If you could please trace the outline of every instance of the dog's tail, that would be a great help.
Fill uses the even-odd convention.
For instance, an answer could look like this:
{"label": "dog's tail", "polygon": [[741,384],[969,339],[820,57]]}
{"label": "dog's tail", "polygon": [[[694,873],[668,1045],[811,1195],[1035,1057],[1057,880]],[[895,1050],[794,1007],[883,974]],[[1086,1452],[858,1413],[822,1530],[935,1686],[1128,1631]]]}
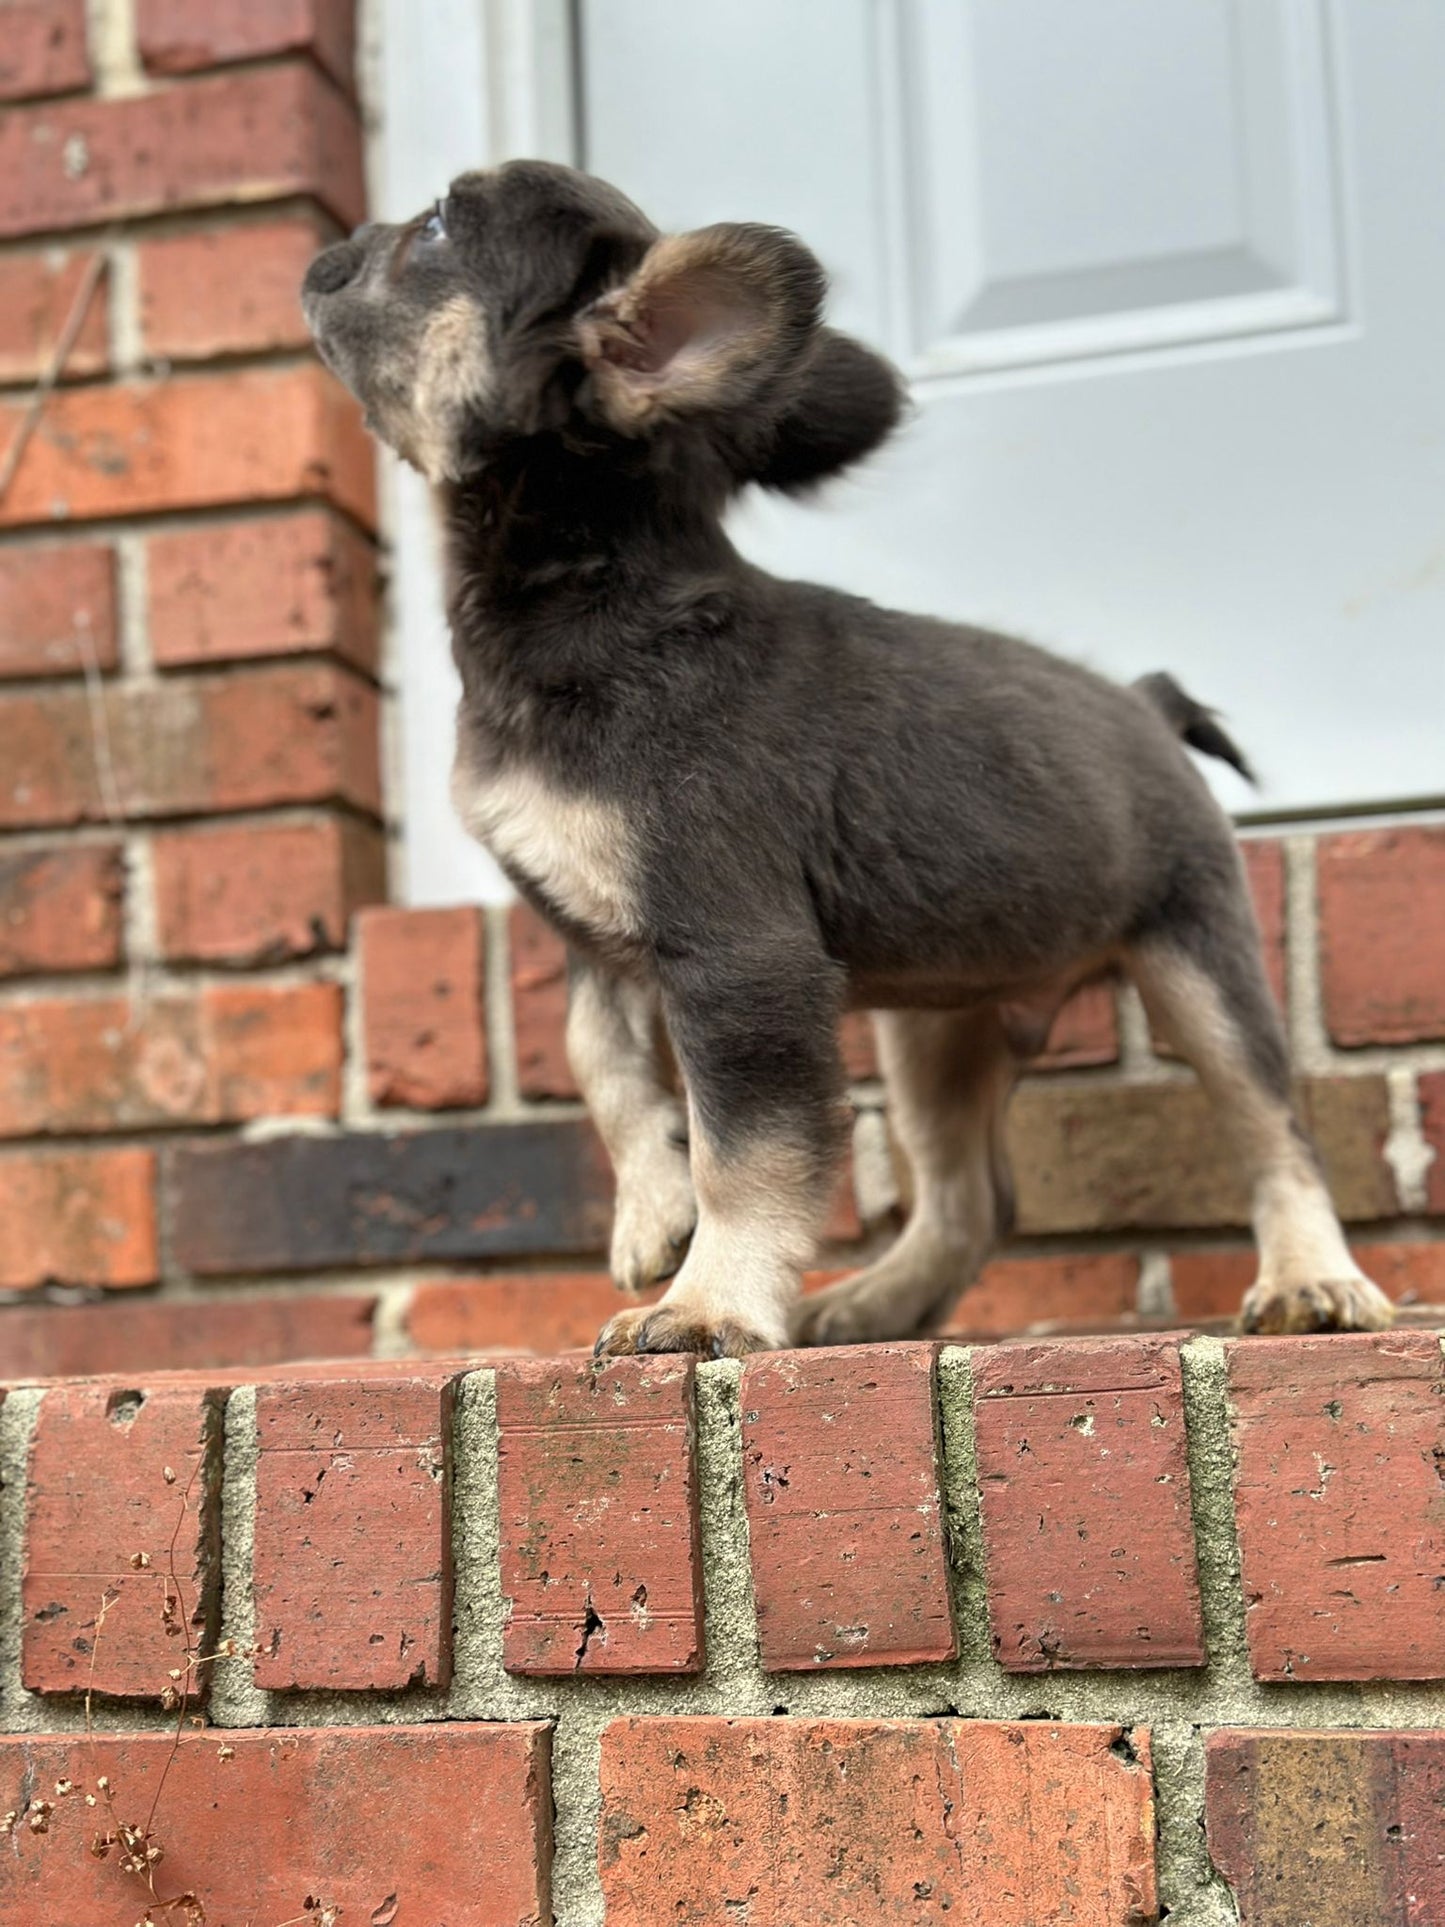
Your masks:
{"label": "dog's tail", "polygon": [[1248,781],[1257,786],[1257,777],[1243,753],[1217,720],[1217,713],[1196,701],[1168,673],[1156,672],[1138,679],[1132,686],[1155,707],[1175,734],[1186,744],[1204,754],[1224,761]]}

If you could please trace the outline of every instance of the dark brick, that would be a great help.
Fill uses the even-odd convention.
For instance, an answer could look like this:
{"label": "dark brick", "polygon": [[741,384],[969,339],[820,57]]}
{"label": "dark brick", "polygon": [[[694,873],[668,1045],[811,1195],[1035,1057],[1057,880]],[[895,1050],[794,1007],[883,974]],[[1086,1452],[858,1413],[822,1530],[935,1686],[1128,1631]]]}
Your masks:
{"label": "dark brick", "polygon": [[1240,1927],[1433,1927],[1445,1918],[1445,1732],[1291,1732],[1243,1730],[1210,1734],[1206,1751],[1206,1822],[1210,1855],[1234,1891]]}
{"label": "dark brick", "polygon": [[597,1252],[605,1243],[610,1217],[610,1182],[603,1153],[588,1125],[569,1120],[411,1133],[279,1138],[266,1143],[181,1146],[169,1153],[177,1259],[199,1274],[258,1273],[445,1259],[501,1258],[524,1254]]}

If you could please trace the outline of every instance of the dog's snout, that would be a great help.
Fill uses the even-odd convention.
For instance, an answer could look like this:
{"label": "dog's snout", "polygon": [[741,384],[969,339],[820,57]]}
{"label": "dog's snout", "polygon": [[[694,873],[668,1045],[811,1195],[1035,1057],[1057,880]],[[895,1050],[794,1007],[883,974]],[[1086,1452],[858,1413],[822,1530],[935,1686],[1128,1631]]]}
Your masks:
{"label": "dog's snout", "polygon": [[364,257],[363,250],[354,238],[330,246],[312,261],[307,271],[303,285],[304,295],[327,295],[337,293],[355,279],[360,270]]}

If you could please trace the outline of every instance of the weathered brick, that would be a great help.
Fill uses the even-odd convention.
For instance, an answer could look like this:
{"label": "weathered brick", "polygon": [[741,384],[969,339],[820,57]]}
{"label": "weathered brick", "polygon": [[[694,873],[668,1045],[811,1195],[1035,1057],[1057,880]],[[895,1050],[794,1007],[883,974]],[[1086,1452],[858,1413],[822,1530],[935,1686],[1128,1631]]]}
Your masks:
{"label": "weathered brick", "polygon": [[[1233,1317],[1258,1271],[1258,1259],[1253,1247],[1238,1249],[1205,1249],[1174,1253],[1170,1260],[1175,1309],[1184,1320]],[[1445,1302],[1445,1244],[1353,1243],[1354,1259],[1395,1303]]]}
{"label": "weathered brick", "polygon": [[369,1094],[374,1105],[437,1109],[484,1104],[488,1089],[486,1038],[484,922],[480,911],[473,907],[422,909],[382,906],[363,911],[357,925],[364,1044]]}
{"label": "weathered brick", "polygon": [[320,1294],[198,1302],[124,1298],[103,1304],[61,1305],[20,1304],[0,1308],[0,1369],[14,1381],[209,1368],[249,1368],[284,1362],[369,1355],[376,1300],[360,1294]]}
{"label": "weathered brick", "polygon": [[[166,1690],[171,1669],[184,1664],[187,1643],[204,1657],[214,1641],[219,1603],[219,1499],[222,1417],[220,1395],[192,1387],[119,1388],[102,1384],[73,1384],[49,1390],[40,1404],[29,1462],[22,1606],[22,1676],[29,1690],[50,1693],[98,1693],[126,1699],[156,1699]],[[203,1693],[206,1668],[188,1683],[193,1696]]]}
{"label": "weathered brick", "polygon": [[79,90],[89,85],[91,74],[87,43],[85,0],[9,0],[4,10],[4,32],[0,39],[0,100],[35,98]]}
{"label": "weathered brick", "polygon": [[[332,376],[313,362],[290,367],[257,368],[181,380],[73,387],[51,395],[0,508],[0,525],[11,526],[323,496],[370,526],[375,520],[374,463],[356,405]],[[0,408],[0,442],[9,443],[24,405],[17,401]],[[4,145],[4,122],[0,120],[0,152]]]}
{"label": "weathered brick", "polygon": [[564,1050],[567,997],[566,949],[562,939],[531,906],[519,902],[509,914],[513,1015],[518,1083],[523,1097],[575,1098],[579,1093]]}
{"label": "weathered brick", "polygon": [[351,915],[358,907],[384,898],[386,885],[385,844],[380,832],[347,818],[326,815],[304,821],[250,824],[240,827],[197,827],[159,833],[152,840],[156,918],[161,951],[171,960],[250,965],[274,963],[345,948]]}
{"label": "weathered brick", "polygon": [[1333,1040],[1340,1045],[1398,1044],[1445,1038],[1445,979],[1440,960],[1445,948],[1445,825],[1431,824],[1321,837],[1316,848],[1322,982],[1326,1022]]}
{"label": "weathered brick", "polygon": [[655,1303],[662,1287],[624,1300],[608,1274],[597,1272],[519,1273],[418,1283],[406,1317],[409,1340],[425,1352],[530,1352],[546,1357],[591,1349],[599,1330],[623,1303]]}
{"label": "weathered brick", "polygon": [[369,1691],[445,1685],[451,1674],[450,1440],[452,1385],[400,1374],[391,1379],[264,1385],[257,1393],[258,1457],[254,1563],[258,1686],[286,1691],[309,1689]]}
{"label": "weathered brick", "polygon": [[513,1673],[546,1675],[698,1672],[703,1664],[702,1584],[694,1416],[694,1361],[682,1357],[622,1359],[600,1368],[551,1360],[505,1366],[497,1372],[502,1591],[510,1603],[504,1630],[504,1664]]}
{"label": "weathered brick", "polygon": [[934,1405],[935,1348],[927,1343],[756,1355],[744,1364],[741,1394],[745,1487],[762,1664],[770,1671],[905,1664],[950,1658],[955,1652],[939,1492]]}
{"label": "weathered brick", "polygon": [[320,220],[302,216],[165,236],[142,243],[138,248],[139,314],[143,348],[150,357],[179,361],[199,360],[230,353],[250,353],[307,347],[311,341],[300,307],[300,287],[308,263],[329,236]]}
{"label": "weathered brick", "polygon": [[342,1005],[339,985],[211,985],[194,994],[161,995],[138,1008],[125,997],[42,999],[0,1005],[0,1136],[25,1136],[235,1121],[270,1115],[336,1115],[340,1092]]}
{"label": "weathered brick", "polygon": [[81,673],[89,666],[103,670],[115,668],[117,655],[114,559],[109,546],[95,543],[0,549],[0,678]]}
{"label": "weathered brick", "polygon": [[343,87],[352,85],[356,11],[352,0],[211,0],[202,8],[192,0],[137,0],[136,15],[137,46],[149,72],[172,75],[267,56],[309,52]]}
{"label": "weathered brick", "polygon": [[116,1288],[152,1284],[158,1276],[155,1197],[156,1161],[152,1152],[128,1147],[101,1150],[13,1151],[0,1154],[0,1223],[6,1230],[0,1242],[0,1289],[24,1289],[51,1284]]}
{"label": "weathered brick", "polygon": [[314,197],[347,228],[362,218],[364,199],[360,132],[355,111],[331,83],[305,61],[192,80],[174,87],[122,98],[78,100],[11,109],[0,124],[0,240],[148,215],[176,208],[202,208],[299,196]]}
{"label": "weathered brick", "polygon": [[[113,1786],[116,1818],[140,1826],[153,1808],[165,1855],[157,1885],[162,1894],[196,1892],[211,1923],[342,1920],[346,1926],[449,1922],[455,1927],[539,1927],[550,1920],[551,1833],[550,1730],[546,1723],[516,1722],[185,1732],[172,1760],[173,1737],[159,1732],[0,1739],[0,1800],[20,1809],[43,1788],[54,1807],[43,1835],[20,1824],[0,1859],[0,1916],[12,1927],[58,1927],[59,1922],[133,1922],[143,1910],[146,1890],[120,1868],[116,1852],[98,1860],[88,1849],[108,1817],[83,1803],[102,1773]],[[52,1790],[61,1779],[75,1785],[75,1795],[57,1800]]]}
{"label": "weathered brick", "polygon": [[[0,257],[0,383],[32,383],[48,370],[84,278],[90,270],[92,250],[13,254]],[[103,373],[110,363],[103,274],[92,290],[78,331],[59,372],[60,379]]]}
{"label": "weathered brick", "polygon": [[[1027,1233],[1248,1224],[1249,1196],[1231,1152],[1228,1131],[1196,1085],[1173,1083],[1113,1087],[1090,1082],[1023,1086],[1010,1113],[1009,1141],[1018,1189],[1019,1230]],[[1383,1077],[1311,1078],[1297,1092],[1305,1121],[1316,1139],[1339,1211],[1347,1219],[1389,1216],[1399,1208],[1393,1178],[1382,1151],[1389,1131],[1389,1100]]]}
{"label": "weathered brick", "polygon": [[1256,1678],[1267,1680],[1436,1679],[1445,1675],[1445,1487],[1440,1480],[1443,1364],[1435,1335],[1401,1333],[1237,1341],[1229,1349],[1229,1389],[1234,1408],[1237,1463],[1236,1502],[1251,1661]]}
{"label": "weathered brick", "polygon": [[980,1353],[975,1360],[975,1419],[989,1611],[995,1655],[1006,1669],[1026,1673],[1060,1668],[1197,1666],[1206,1659],[1194,1541],[1178,1343],[1170,1338],[1126,1338],[1009,1345]]}
{"label": "weathered brick", "polygon": [[1445,1918],[1445,1732],[1293,1732],[1237,1730],[1210,1734],[1206,1749],[1206,1816],[1209,1854],[1234,1891],[1241,1927],[1423,1927]]}
{"label": "weathered brick", "polygon": [[1149,1738],[1142,1728],[1128,1742],[1118,1727],[962,1720],[634,1719],[617,1719],[602,1732],[600,1868],[608,1915],[635,1927],[706,1927],[736,1915],[753,1927],[845,1927],[893,1920],[987,1922],[989,1927],[1141,1927],[1157,1917]]}
{"label": "weathered brick", "polygon": [[120,961],[122,945],[123,858],[118,844],[104,844],[0,854],[0,979],[34,974],[110,969]]}
{"label": "weathered brick", "polygon": [[283,804],[343,801],[378,815],[381,811],[376,691],[341,668],[322,664],[269,666],[240,675],[211,674],[106,690],[108,765],[95,755],[93,703],[84,688],[0,693],[0,826],[58,826],[109,819],[111,799],[104,771],[114,776],[114,801],[126,817],[141,818],[246,810]]}
{"label": "weathered brick", "polygon": [[946,1335],[973,1338],[1006,1336],[1059,1320],[1111,1319],[1133,1313],[1137,1308],[1139,1262],[1136,1256],[1121,1251],[1020,1259],[998,1259],[985,1266],[977,1282],[966,1289],[947,1316]]}
{"label": "weathered brick", "polygon": [[571,1120],[323,1138],[296,1136],[259,1143],[186,1146],[169,1153],[175,1212],[175,1249],[180,1262],[197,1274],[270,1273],[330,1267],[601,1251],[611,1215],[605,1156],[588,1126]]}
{"label": "weathered brick", "polygon": [[1037,1062],[1038,1068],[1053,1069],[1104,1065],[1117,1061],[1119,1044],[1115,1003],[1112,985],[1103,983],[1086,984],[1066,1002],[1056,1017],[1045,1046]]}
{"label": "weathered brick", "polygon": [[171,668],[278,654],[334,653],[370,674],[376,670],[378,653],[378,596],[375,551],[368,541],[336,516],[320,509],[157,534],[148,542],[148,622],[153,653],[160,666]]}
{"label": "weathered brick", "polygon": [[1424,1134],[1433,1154],[1426,1178],[1428,1210],[1436,1213],[1445,1212],[1445,1072],[1434,1072],[1420,1077],[1418,1081],[1421,1118]]}

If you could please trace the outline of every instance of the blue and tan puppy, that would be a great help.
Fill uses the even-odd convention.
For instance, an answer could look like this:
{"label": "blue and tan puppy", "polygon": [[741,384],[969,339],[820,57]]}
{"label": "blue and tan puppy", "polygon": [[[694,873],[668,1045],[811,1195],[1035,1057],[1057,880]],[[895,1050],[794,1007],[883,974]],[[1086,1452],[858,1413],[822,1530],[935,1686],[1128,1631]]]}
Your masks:
{"label": "blue and tan puppy", "polygon": [[[305,278],[305,312],[325,360],[363,402],[372,430],[432,481],[444,530],[451,628],[462,685],[454,795],[465,821],[566,938],[575,959],[568,1036],[576,1073],[618,1172],[613,1273],[631,1289],[673,1278],[659,1306],[621,1310],[601,1335],[598,1350],[719,1352],[927,1333],[966,1285],[1011,1217],[1002,1123],[1011,1089],[1061,1003],[1086,976],[1121,969],[1137,983],[1156,1025],[1197,1068],[1250,1172],[1261,1271],[1242,1308],[1249,1330],[1380,1328],[1391,1306],[1352,1262],[1317,1163],[1292,1110],[1284,1043],[1231,830],[1180,743],[1244,764],[1211,717],[1164,676],[1125,689],[1014,639],[895,613],[820,587],[776,580],[741,560],[722,529],[729,498],[746,485],[802,490],[871,451],[895,424],[902,397],[889,365],[820,321],[825,279],[811,253],[785,232],[741,224],[664,236],[617,190],[560,166],[520,162],[460,177],[439,205],[401,226],[372,226],[322,252]],[[896,1135],[912,1167],[913,1216],[894,1248],[873,1267],[799,1304],[830,1192],[843,1110],[836,1020],[850,1005],[874,1010]]]}

